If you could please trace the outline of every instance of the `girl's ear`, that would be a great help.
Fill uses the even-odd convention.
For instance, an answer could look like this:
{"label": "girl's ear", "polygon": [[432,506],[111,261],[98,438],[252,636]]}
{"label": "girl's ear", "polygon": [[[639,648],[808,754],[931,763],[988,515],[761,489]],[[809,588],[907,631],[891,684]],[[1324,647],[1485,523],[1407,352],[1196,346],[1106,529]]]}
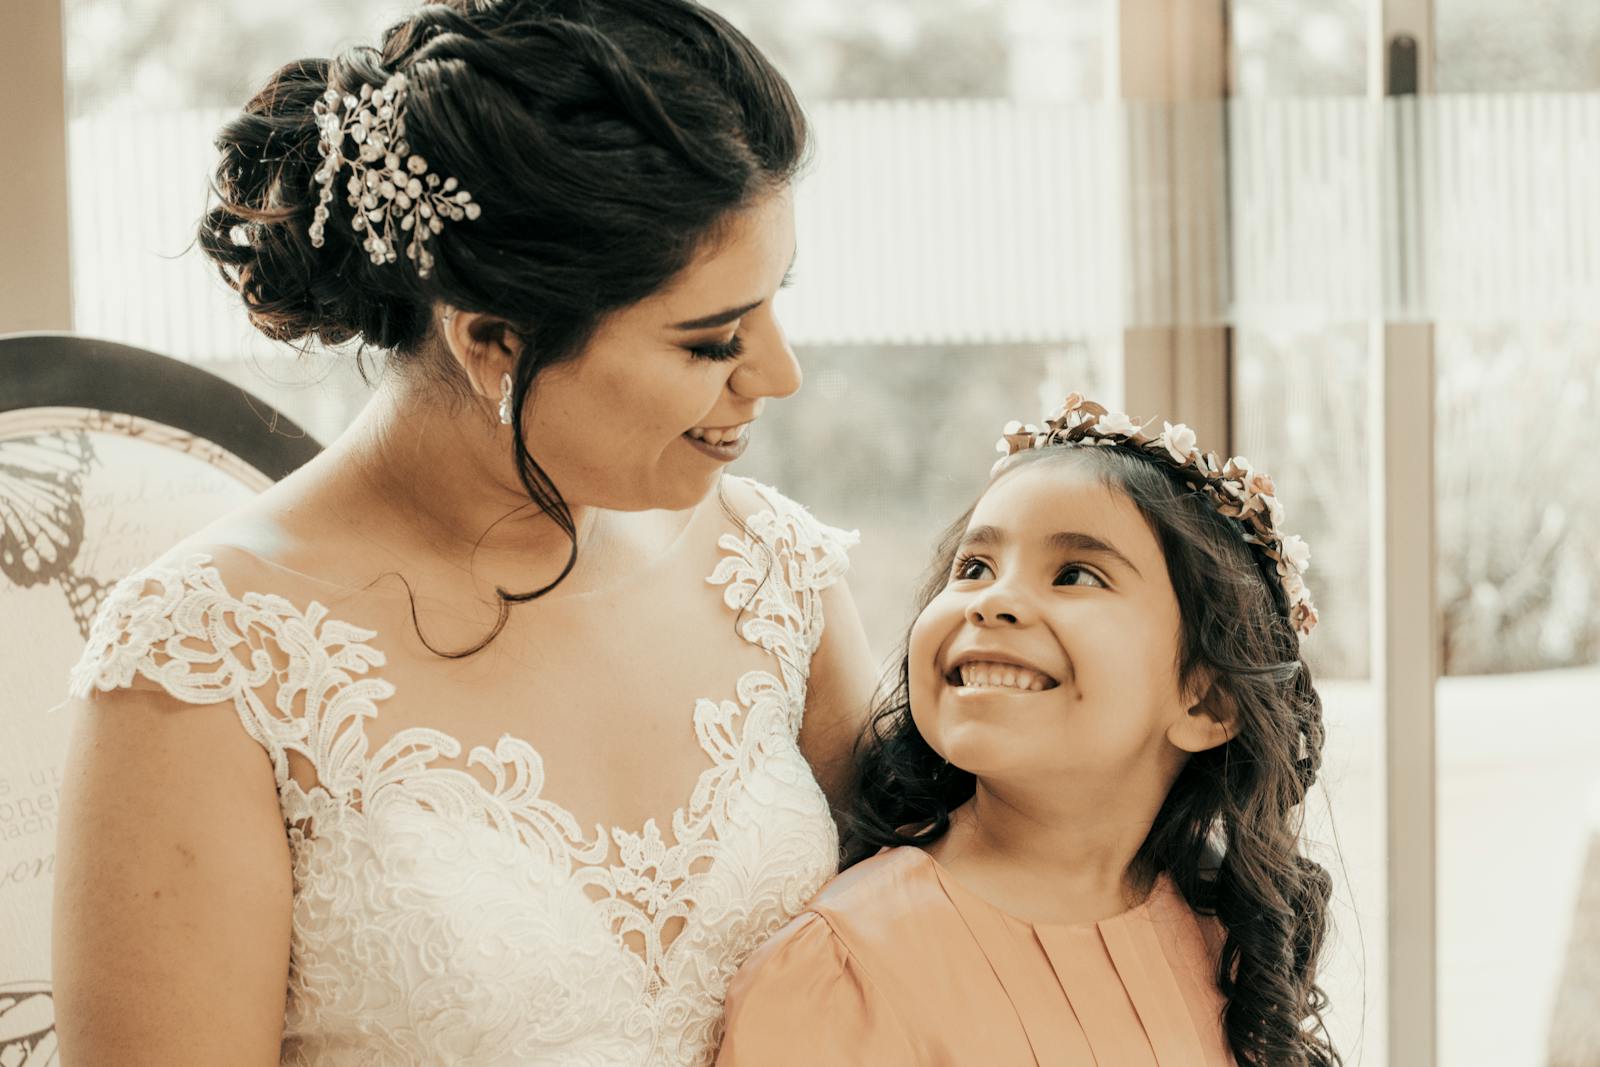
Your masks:
{"label": "girl's ear", "polygon": [[1208,674],[1199,679],[1203,687],[1202,694],[1168,729],[1167,738],[1176,748],[1194,754],[1215,748],[1232,739],[1237,732],[1238,718],[1237,709],[1231,697]]}

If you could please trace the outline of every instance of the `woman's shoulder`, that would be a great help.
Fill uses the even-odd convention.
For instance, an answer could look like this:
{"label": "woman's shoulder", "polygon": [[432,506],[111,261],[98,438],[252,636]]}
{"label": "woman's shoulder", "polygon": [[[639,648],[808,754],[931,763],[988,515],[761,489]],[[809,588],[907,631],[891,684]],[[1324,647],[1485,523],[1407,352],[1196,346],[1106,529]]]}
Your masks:
{"label": "woman's shoulder", "polygon": [[280,677],[278,669],[314,654],[342,653],[359,670],[382,663],[382,656],[364,645],[375,634],[336,619],[324,604],[335,598],[257,551],[208,529],[180,542],[109,587],[91,623],[85,649],[71,675],[71,694],[76,697],[130,687],[159,688],[188,703],[221,701]]}

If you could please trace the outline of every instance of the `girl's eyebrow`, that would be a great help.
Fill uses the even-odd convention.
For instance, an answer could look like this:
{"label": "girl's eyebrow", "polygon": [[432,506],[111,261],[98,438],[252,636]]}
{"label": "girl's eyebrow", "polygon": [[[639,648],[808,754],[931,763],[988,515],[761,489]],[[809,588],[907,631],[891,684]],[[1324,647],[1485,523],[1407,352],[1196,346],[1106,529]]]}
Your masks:
{"label": "girl's eyebrow", "polygon": [[[1143,578],[1137,567],[1124,555],[1114,547],[1093,535],[1072,531],[1055,532],[1044,539],[1045,544],[1056,552],[1085,552],[1098,554],[1114,559],[1138,576]],[[986,525],[971,528],[963,538],[957,551],[976,546],[987,547],[1000,547],[1008,540],[1004,532],[996,527]]]}

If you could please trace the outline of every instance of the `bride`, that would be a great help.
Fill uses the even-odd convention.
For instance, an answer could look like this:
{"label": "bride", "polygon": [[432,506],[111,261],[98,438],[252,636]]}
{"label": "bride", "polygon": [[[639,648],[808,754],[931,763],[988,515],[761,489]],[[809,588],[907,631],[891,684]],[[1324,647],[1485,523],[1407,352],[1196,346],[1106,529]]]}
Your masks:
{"label": "bride", "polygon": [[259,329],[279,340],[353,341],[389,352],[389,371],[359,420],[316,461],[118,585],[105,602],[72,682],[73,741],[59,842],[55,943],[56,997],[63,1064],[701,1064],[713,1060],[727,979],[836,872],[839,787],[875,670],[843,577],[851,539],[771,489],[723,473],[757,431],[764,404],[795,392],[802,376],[771,307],[795,254],[789,181],[804,154],[805,124],[787,84],[741,34],[692,0],[450,0],[425,6],[369,47],[286,64],[218,135],[217,204],[202,222],[201,241]]}

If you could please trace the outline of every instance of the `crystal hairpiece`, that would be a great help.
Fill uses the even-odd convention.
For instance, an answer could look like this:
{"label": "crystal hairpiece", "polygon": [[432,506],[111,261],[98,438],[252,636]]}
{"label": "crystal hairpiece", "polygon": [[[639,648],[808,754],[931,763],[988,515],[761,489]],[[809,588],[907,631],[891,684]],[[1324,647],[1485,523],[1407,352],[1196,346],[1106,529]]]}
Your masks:
{"label": "crystal hairpiece", "polygon": [[1004,455],[994,466],[997,472],[1009,457],[1027,450],[1067,444],[1124,447],[1159,461],[1178,472],[1192,488],[1205,494],[1220,513],[1244,526],[1244,539],[1269,559],[1289,604],[1289,623],[1302,638],[1309,635],[1319,620],[1303,576],[1310,563],[1310,548],[1299,536],[1282,533],[1283,510],[1270,475],[1256,470],[1245,457],[1233,457],[1222,463],[1214,453],[1200,453],[1194,431],[1183,424],[1164,423],[1160,434],[1150,435],[1144,425],[1122,412],[1113,412],[1073,392],[1042,427],[1014,421],[1007,423],[995,448]]}
{"label": "crystal hairpiece", "polygon": [[[412,152],[405,136],[404,107],[408,90],[406,75],[395,73],[380,89],[364,83],[358,93],[341,95],[330,87],[312,107],[319,131],[319,152],[323,160],[314,177],[321,190],[309,232],[312,246],[322,248],[335,177],[346,162],[350,167],[346,200],[353,209],[352,227],[365,234],[362,246],[376,265],[397,261],[397,240],[404,240],[406,256],[416,262],[420,276],[427,277],[434,262],[424,243],[442,230],[445,220],[477,219],[482,211],[469,192],[458,189],[458,179],[430,173],[426,159]],[[356,147],[350,156],[343,154],[347,136]]]}

